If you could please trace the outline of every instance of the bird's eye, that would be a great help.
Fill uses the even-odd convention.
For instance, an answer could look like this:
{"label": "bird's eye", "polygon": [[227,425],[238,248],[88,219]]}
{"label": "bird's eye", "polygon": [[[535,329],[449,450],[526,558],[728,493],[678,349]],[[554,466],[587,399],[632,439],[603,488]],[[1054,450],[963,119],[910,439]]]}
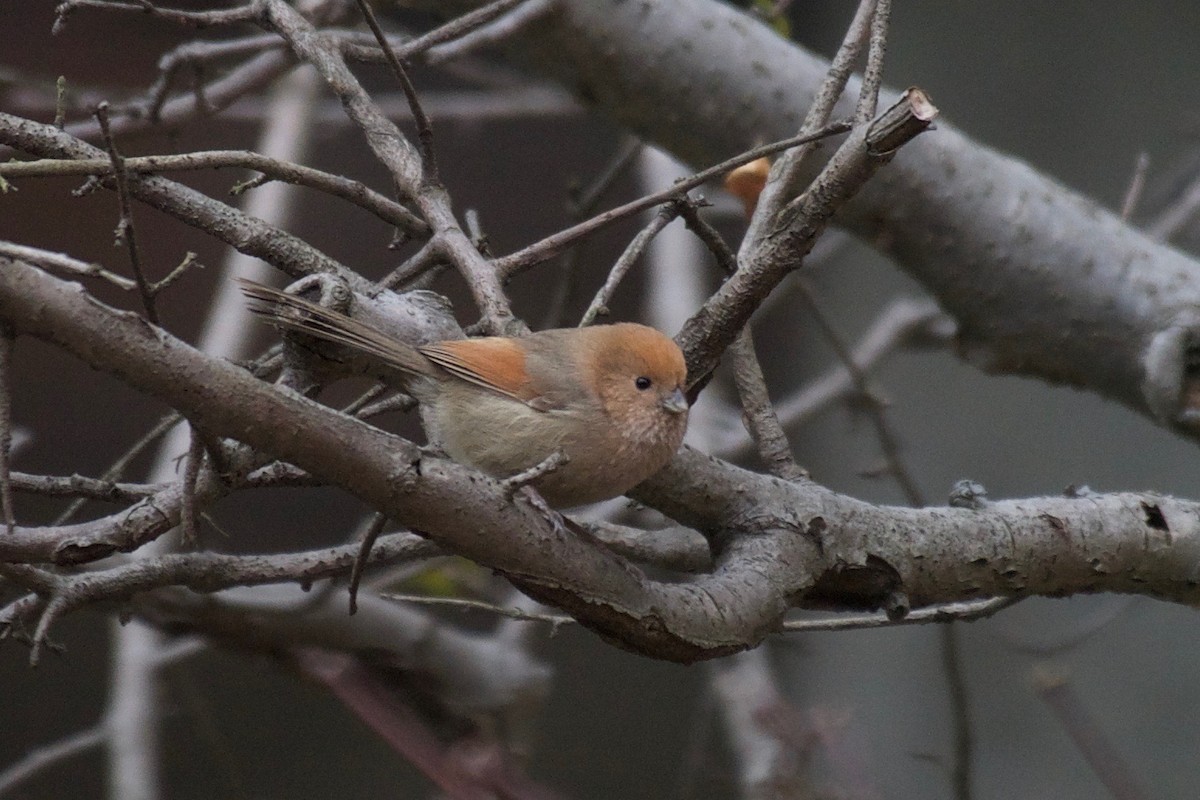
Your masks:
{"label": "bird's eye", "polygon": [[640,376],[635,379],[635,385],[638,390],[645,390],[651,388],[652,382],[650,378],[644,376]]}

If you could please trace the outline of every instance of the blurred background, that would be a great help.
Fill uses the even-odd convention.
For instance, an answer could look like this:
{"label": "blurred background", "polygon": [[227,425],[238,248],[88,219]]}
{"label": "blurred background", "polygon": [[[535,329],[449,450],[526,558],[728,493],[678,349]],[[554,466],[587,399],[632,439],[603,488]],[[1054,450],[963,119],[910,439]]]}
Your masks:
{"label": "blurred background", "polygon": [[[1199,171],[1194,75],[1200,68],[1200,7],[1190,3],[1018,2],[983,4],[932,0],[895,4],[885,84],[926,88],[946,119],[981,143],[1011,154],[1110,208],[1119,208],[1141,153],[1149,158],[1144,205],[1134,219],[1148,219]],[[974,736],[975,797],[1084,799],[1105,791],[1067,734],[1081,712],[1112,741],[1150,797],[1191,797],[1200,778],[1200,672],[1194,611],[1143,599],[1103,597],[1026,601],[988,621],[956,626]],[[955,480],[973,478],[995,499],[1057,493],[1073,483],[1101,491],[1149,489],[1196,498],[1200,468],[1195,447],[1092,395],[1021,379],[984,376],[944,349],[894,354],[875,375],[904,456],[929,504],[942,504]],[[166,671],[165,780],[171,797],[375,798],[432,794],[426,782],[319,687],[279,669],[266,657],[208,647]],[[535,635],[535,650],[557,671],[552,692],[535,725],[528,771],[569,798],[737,797],[738,787],[710,688],[711,667],[664,664],[620,652],[586,632],[568,627]],[[496,253],[507,253],[569,224],[571,187],[589,184],[623,145],[621,129],[502,63],[479,58],[452,69],[413,69],[434,123],[443,177],[459,210],[476,209]],[[951,797],[952,719],[939,630],[921,627],[777,638],[764,645],[789,704],[854,755],[850,762],[816,759],[845,797]],[[50,36],[55,1],[0,4],[0,110],[50,122],[57,75],[95,99],[127,99],[154,82],[158,57],[195,34],[140,15],[78,12],[61,35]],[[167,409],[40,343],[21,339],[16,350],[15,418],[33,437],[17,454],[14,467],[30,473],[99,475]],[[27,649],[9,641],[0,648],[0,677],[9,698],[0,735],[0,769],[38,747],[98,723],[109,686],[110,628],[103,613],[88,610],[61,621],[53,636],[65,649],[30,671]],[[244,492],[219,504],[206,545],[231,552],[278,552],[344,541],[365,509],[337,490]],[[125,256],[112,245],[117,208],[109,192],[73,198],[76,179],[37,179],[0,196],[0,238],[121,265]],[[923,296],[921,290],[862,244],[833,232],[803,278],[842,336],[853,343],[895,298]],[[875,503],[904,503],[903,495],[889,479],[872,477],[880,447],[864,414],[842,403],[790,432],[798,460],[825,486]],[[369,277],[381,277],[407,254],[386,250],[392,231],[348,204],[302,191],[288,229]],[[762,361],[775,398],[786,398],[837,364],[802,305],[784,296],[755,320]],[[257,146],[263,101],[242,101],[216,121],[195,122],[177,133],[120,140],[127,155]],[[320,90],[308,163],[388,191],[386,179],[333,99]],[[208,266],[222,263],[228,248],[149,208],[134,210],[144,257],[161,275],[192,250]],[[613,227],[583,245],[564,320],[576,320],[642,219]],[[46,771],[12,797],[92,797],[103,792],[103,759],[94,749]],[[826,57],[833,55],[855,4],[804,0],[787,12],[792,38]],[[216,281],[216,269],[192,273],[162,299],[163,324],[177,336],[194,341]],[[517,313],[541,327],[554,265],[546,265],[510,286]],[[605,195],[605,207],[663,186],[654,160],[642,156]],[[611,304],[615,319],[646,319],[647,270],[637,269]],[[1058,675],[1077,702],[1075,721],[1067,724],[1038,692],[1037,670]],[[710,216],[735,244],[743,223],[740,206],[712,186]],[[172,177],[221,198],[240,177],[228,169]],[[20,520],[45,524],[62,505],[21,495]],[[434,285],[453,300],[461,323],[473,321],[471,304],[453,275]],[[401,108],[384,71],[361,67],[359,74]],[[714,402],[736,402],[726,381],[709,388]],[[379,424],[414,435],[410,420],[394,415]],[[479,92],[503,93],[526,103],[483,103]],[[394,16],[411,31],[429,27],[424,17]],[[131,302],[99,286],[94,291],[115,304]]]}

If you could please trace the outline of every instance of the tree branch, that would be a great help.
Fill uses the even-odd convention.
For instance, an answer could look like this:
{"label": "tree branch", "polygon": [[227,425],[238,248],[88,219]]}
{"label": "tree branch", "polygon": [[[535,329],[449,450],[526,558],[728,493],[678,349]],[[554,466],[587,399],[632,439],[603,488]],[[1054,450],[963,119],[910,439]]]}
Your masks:
{"label": "tree branch", "polygon": [[912,608],[986,597],[1105,591],[1136,593],[1189,604],[1200,600],[1192,569],[1200,556],[1200,509],[1195,504],[1150,494],[1122,494],[996,502],[979,509],[948,508],[914,509],[871,506],[806,482],[786,483],[686,450],[633,495],[706,534],[718,554],[714,571],[685,583],[656,581],[592,540],[552,526],[534,507],[506,496],[504,485],[459,465],[424,454],[409,443],[297,395],[280,391],[223,361],[209,358],[131,314],[111,310],[72,285],[19,262],[5,261],[0,269],[0,317],[17,332],[50,341],[85,361],[170,404],[211,435],[228,436],[292,462],[322,479],[343,487],[401,524],[425,532],[441,546],[503,572],[527,593],[562,608],[612,641],[656,657],[689,662],[751,647],[773,630],[791,605],[875,608],[901,595]]}
{"label": "tree branch", "polygon": [[[1200,262],[1141,233],[1087,199],[1029,168],[1024,162],[984,147],[942,121],[936,133],[908,146],[883,175],[867,184],[839,213],[837,221],[891,257],[926,287],[959,322],[961,351],[970,362],[987,371],[1026,375],[1084,388],[1123,403],[1189,438],[1200,439],[1200,377],[1189,368],[1189,357],[1200,345]],[[828,72],[828,62],[786,41],[742,11],[714,0],[607,5],[583,0],[564,0],[558,12],[512,38],[509,47],[621,123],[693,164],[711,163],[760,141],[794,133]],[[845,96],[834,114],[851,115],[853,101]],[[475,3],[437,3],[441,13]],[[646,70],[652,63],[672,63],[671,70]],[[849,95],[857,91],[858,80],[850,80]]]}

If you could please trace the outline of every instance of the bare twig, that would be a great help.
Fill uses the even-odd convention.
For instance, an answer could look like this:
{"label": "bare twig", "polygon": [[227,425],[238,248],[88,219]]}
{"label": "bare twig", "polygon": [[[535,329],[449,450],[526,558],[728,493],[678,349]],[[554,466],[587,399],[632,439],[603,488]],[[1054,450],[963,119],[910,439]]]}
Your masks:
{"label": "bare twig", "polygon": [[1140,200],[1145,187],[1146,177],[1149,165],[1149,155],[1145,152],[1140,152],[1136,160],[1134,170],[1120,208],[1120,216],[1122,220],[1129,221]]}
{"label": "bare twig", "polygon": [[[295,277],[321,272],[336,273],[356,287],[367,288],[368,282],[302,239],[251,215],[243,213],[192,189],[158,176],[128,175],[131,191],[134,197],[229,244],[240,252],[264,261]],[[0,141],[30,153],[57,158],[94,158],[104,155],[102,151],[48,125],[43,125],[0,112]]]}
{"label": "bare twig", "polygon": [[378,289],[416,288],[413,284],[417,279],[430,274],[436,275],[438,265],[445,263],[439,260],[440,254],[435,246],[427,242],[414,254],[389,274],[379,281],[377,285]]}
{"label": "bare twig", "polygon": [[[112,135],[127,135],[151,128],[162,126],[172,127],[181,125],[198,116],[223,111],[236,101],[271,84],[295,65],[289,53],[281,49],[259,53],[205,86],[202,92],[193,92],[184,96],[166,100],[152,96],[146,105],[150,112],[143,115],[120,118],[112,121]],[[90,139],[99,134],[99,128],[90,123],[81,123],[66,126],[69,133],[81,138]]]}
{"label": "bare twig", "polygon": [[863,76],[855,118],[855,124],[865,124],[876,115],[878,99],[883,77],[883,59],[886,51],[888,27],[891,8],[891,0],[874,0],[875,6],[871,21],[870,36],[867,61]]}
{"label": "bare twig", "polygon": [[378,401],[369,403],[358,410],[354,415],[360,419],[369,419],[376,416],[394,411],[407,412],[416,407],[417,401],[409,395],[398,393]]}
{"label": "bare twig", "polygon": [[13,333],[7,325],[0,324],[0,507],[7,533],[11,535],[15,529],[15,515],[13,503],[11,473],[11,462],[13,435],[12,404],[12,359],[14,339]]}
{"label": "bare twig", "polygon": [[10,765],[0,773],[0,797],[6,797],[40,773],[57,765],[63,761],[97,747],[104,742],[106,731],[102,724],[72,734],[50,744],[38,747]]}
{"label": "bare twig", "polygon": [[194,268],[202,268],[203,266],[197,259],[196,253],[188,252],[177,266],[170,271],[164,278],[151,284],[151,291],[156,296],[168,288],[189,271]]}
{"label": "bare twig", "polygon": [[947,681],[953,723],[953,755],[951,771],[952,787],[956,800],[971,800],[972,789],[973,736],[967,683],[959,647],[959,629],[952,623],[939,628],[942,669]]}
{"label": "bare twig", "polygon": [[360,11],[372,32],[407,100],[415,122],[421,149],[424,181],[435,184],[439,182],[439,172],[435,153],[432,126],[422,107],[419,97],[407,71],[392,49],[367,0],[356,0]]}
{"label": "bare twig", "polygon": [[125,2],[118,0],[66,0],[56,8],[56,17],[52,33],[57,34],[61,32],[66,23],[68,15],[80,9],[95,9],[109,11],[121,11],[145,14],[189,27],[199,27],[222,26],[253,21],[262,15],[262,3],[258,0],[251,0],[243,5],[228,9],[209,11],[197,11],[162,8],[147,0],[132,0]]}
{"label": "bare twig", "polygon": [[134,281],[109,271],[100,264],[80,261],[64,254],[8,242],[0,242],[0,254],[20,259],[44,268],[67,272],[86,277],[98,277],[126,291],[138,288]]}
{"label": "bare twig", "polygon": [[[786,480],[799,480],[808,477],[806,470],[796,464],[785,432],[770,398],[765,379],[756,352],[751,328],[748,323],[729,349],[733,362],[734,379],[743,410],[743,420],[759,450],[759,454],[771,472]],[[736,256],[716,230],[701,218],[696,208],[690,206],[681,211],[689,229],[706,245],[725,274],[729,275],[736,271]]]}
{"label": "bare twig", "polygon": [[[487,23],[465,32],[456,39],[437,46],[427,54],[426,62],[432,65],[440,64],[502,41],[514,35],[527,25],[550,11],[558,4],[559,0],[499,0],[479,8],[475,13],[487,11],[491,18]],[[469,15],[465,15],[454,21],[464,25]]]}
{"label": "bare twig", "polygon": [[492,267],[477,251],[461,228],[454,214],[449,197],[443,187],[426,179],[420,156],[395,124],[383,114],[349,68],[336,43],[315,35],[314,26],[284,0],[264,0],[271,26],[283,36],[297,56],[311,63],[343,103],[349,116],[361,129],[372,152],[386,168],[403,196],[411,199],[433,230],[435,247],[456,267],[466,282],[490,333],[520,333],[525,327],[513,314],[498,277]]}
{"label": "bare twig", "polygon": [[699,204],[691,203],[680,204],[680,214],[683,219],[688,230],[695,234],[713,255],[719,268],[725,276],[732,275],[737,269],[736,255],[718,231],[699,215]]}
{"label": "bare twig", "polygon": [[[61,617],[86,605],[127,599],[137,594],[163,587],[180,586],[199,592],[213,592],[232,587],[291,582],[307,584],[322,578],[344,576],[350,571],[361,544],[351,544],[300,553],[240,556],[208,552],[159,554],[153,559],[144,559],[103,570],[71,576],[58,576],[20,565],[5,565],[7,570],[22,568],[21,583],[34,585],[34,589],[50,599],[41,614],[33,639],[32,662],[40,658],[50,627]],[[367,564],[393,563],[397,561],[424,558],[441,553],[440,547],[430,541],[409,533],[396,533],[378,538],[366,559]]]}
{"label": "bare twig", "polygon": [[[615,153],[589,185],[581,189],[572,187],[567,205],[568,220],[574,224],[593,214],[603,196],[633,162],[642,147],[641,141],[634,136],[624,136]],[[541,328],[557,328],[563,325],[567,306],[576,284],[580,251],[579,247],[569,247],[562,255],[559,266],[559,275],[552,295],[546,304]]]}
{"label": "bare twig", "polygon": [[[310,187],[347,200],[402,230],[412,238],[425,238],[430,234],[429,226],[397,202],[367,187],[362,183],[306,166],[277,159],[249,151],[226,150],[222,151],[203,151],[171,155],[132,157],[123,159],[128,173],[144,174],[234,167],[255,170],[272,179]],[[12,161],[0,164],[0,177],[10,178],[70,175],[96,175],[101,177],[113,174],[111,159],[40,159],[32,161]],[[240,184],[232,193],[239,194],[247,188],[247,184]]]}
{"label": "bare twig", "polygon": [[147,101],[138,104],[146,109],[145,116],[153,125],[162,122],[162,110],[177,75],[186,68],[192,77],[191,86],[195,110],[202,114],[211,113],[217,110],[209,99],[208,90],[202,79],[206,66],[211,62],[232,56],[257,55],[267,50],[282,48],[282,42],[272,34],[259,35],[224,41],[196,41],[183,44],[160,58],[158,64],[160,75],[146,92]]}
{"label": "bare twig", "polygon": [[[861,373],[868,376],[899,348],[944,345],[951,341],[956,325],[933,301],[921,301],[904,298],[895,301],[883,311],[855,346],[851,354],[853,362]],[[777,413],[783,426],[789,428],[804,424],[833,403],[845,401],[857,393],[854,378],[844,366],[836,366],[821,377],[778,405]],[[742,430],[728,434],[716,449],[731,457],[749,455],[752,442],[747,442]]]}
{"label": "bare twig", "polygon": [[[874,9],[874,0],[860,0],[857,10],[816,94],[799,131],[800,136],[819,128],[827,123],[849,79],[867,33]],[[768,181],[759,197],[740,250],[740,257],[744,260],[771,226],[786,202],[797,195],[801,189],[802,166],[812,151],[812,147],[802,147],[781,157],[772,167]]]}
{"label": "bare twig", "polygon": [[109,125],[108,103],[100,103],[96,111],[96,117],[101,127],[111,162],[116,184],[120,213],[120,217],[116,230],[116,238],[118,242],[124,241],[128,250],[132,269],[147,319],[153,324],[158,325],[158,318],[155,306],[155,299],[149,282],[143,271],[130,202],[130,193],[128,177],[123,158],[118,150]]}
{"label": "bare twig", "polygon": [[679,205],[689,203],[686,198],[677,203],[670,203],[660,208],[651,221],[630,243],[610,271],[604,283],[595,296],[579,322],[579,327],[585,327],[594,323],[597,317],[609,313],[608,305],[617,288],[628,272],[642,255],[645,249],[656,235],[679,215]]}
{"label": "bare twig", "polygon": [[745,163],[794,147],[844,133],[850,129],[849,122],[835,122],[814,133],[796,136],[758,147],[706,169],[688,178],[678,181],[669,188],[630,202],[566,229],[511,254],[496,259],[493,263],[497,272],[506,280],[535,265],[553,257],[578,240],[614,222],[682,196],[687,192]]}
{"label": "bare twig", "polygon": [[[798,268],[833,215],[896,153],[896,149],[928,128],[937,112],[921,90],[913,88],[869,125],[855,128],[805,192],[782,208],[770,224],[770,235],[763,234],[753,246],[743,242],[738,269],[685,325],[676,338],[684,352],[688,365],[689,380],[694,386],[705,381],[724,351],[761,303],[787,274]],[[768,182],[752,220],[752,226],[768,206],[762,200],[775,184]]]}
{"label": "bare twig", "polygon": [[342,413],[350,415],[357,415],[361,409],[382,396],[389,389],[386,385],[381,383],[377,383],[347,405],[342,407]]}
{"label": "bare twig", "polygon": [[205,450],[203,438],[195,427],[191,425],[189,446],[185,459],[185,466],[182,484],[180,519],[181,538],[185,545],[194,546],[198,543],[198,531],[196,521],[196,491],[198,478],[205,459]]}
{"label": "bare twig", "polygon": [[53,125],[61,131],[64,127],[65,123],[66,89],[67,85],[65,76],[60,75],[56,80],[55,105],[55,113]]}
{"label": "bare twig", "polygon": [[1145,800],[1151,796],[1140,784],[1129,765],[1109,739],[1078,696],[1064,672],[1049,665],[1038,665],[1033,672],[1033,683],[1039,695],[1055,714],[1096,776],[1115,800]]}
{"label": "bare twig", "polygon": [[847,345],[823,312],[808,288],[801,284],[797,288],[798,295],[851,379],[872,423],[890,474],[900,487],[909,505],[919,507],[926,505],[920,489],[902,457],[898,439],[887,417],[884,403],[872,389],[868,378],[858,367]]}
{"label": "bare twig", "polygon": [[386,515],[379,513],[374,513],[371,517],[366,527],[350,573],[348,589],[348,606],[349,614],[354,615],[358,609],[357,599],[359,586],[363,572],[368,561],[373,547],[382,531],[387,519]]}
{"label": "bare twig", "polygon": [[[441,63],[457,55],[452,48],[443,56],[439,51],[489,24],[514,8],[529,0],[496,0],[460,16],[420,36],[403,43],[391,45],[399,58],[406,59],[425,53],[430,63]],[[388,57],[376,47],[363,47],[346,41],[344,48],[347,57],[374,63],[386,61]]]}
{"label": "bare twig", "polygon": [[[175,411],[167,414],[119,457],[112,464],[101,477],[101,481],[113,481],[120,477],[134,460],[151,445],[182,420],[182,416]],[[87,500],[84,496],[69,505],[54,521],[53,525],[62,525],[72,518],[82,507]]]}
{"label": "bare twig", "polygon": [[14,471],[10,476],[13,490],[53,497],[85,497],[89,499],[113,502],[125,502],[136,501],[163,489],[164,485],[122,483],[79,476],[61,477],[45,475],[32,475]]}
{"label": "bare twig", "polygon": [[780,626],[781,632],[825,632],[867,629],[933,623],[939,624],[957,621],[973,621],[986,618],[1017,603],[1022,598],[1012,597],[999,597],[982,600],[938,605],[911,611],[902,618],[897,619],[882,613],[874,614],[850,614],[824,619],[786,620]]}
{"label": "bare twig", "polygon": [[478,610],[520,621],[549,623],[552,627],[552,631],[563,625],[577,624],[577,620],[567,615],[534,612],[516,608],[500,606],[485,601],[467,598],[443,597],[395,593],[381,593],[380,597],[387,600],[430,606],[439,606],[470,610]]}
{"label": "bare twig", "polygon": [[751,328],[747,325],[728,350],[733,360],[734,377],[743,410],[743,420],[759,450],[759,454],[769,471],[783,479],[793,481],[808,478],[808,472],[796,463],[789,442],[770,399],[761,367],[756,354]]}

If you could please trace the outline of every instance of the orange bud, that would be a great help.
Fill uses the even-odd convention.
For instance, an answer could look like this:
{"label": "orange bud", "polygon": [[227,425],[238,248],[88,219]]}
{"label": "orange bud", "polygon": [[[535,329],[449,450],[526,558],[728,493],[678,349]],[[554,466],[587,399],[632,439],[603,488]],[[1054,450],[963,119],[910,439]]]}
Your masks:
{"label": "orange bud", "polygon": [[732,194],[742,200],[748,218],[753,214],[760,194],[765,185],[771,164],[768,159],[763,157],[736,168],[727,175],[724,182],[725,189]]}

